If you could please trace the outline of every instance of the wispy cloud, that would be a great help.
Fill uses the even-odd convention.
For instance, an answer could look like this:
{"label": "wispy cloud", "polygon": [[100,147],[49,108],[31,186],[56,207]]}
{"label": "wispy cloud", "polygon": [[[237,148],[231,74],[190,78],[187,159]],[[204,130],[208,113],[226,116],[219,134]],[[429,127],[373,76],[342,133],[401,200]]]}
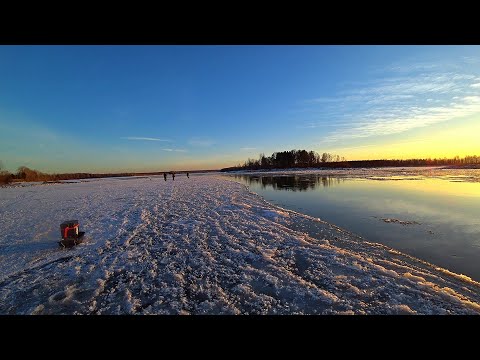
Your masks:
{"label": "wispy cloud", "polygon": [[243,151],[250,151],[255,150],[258,148],[252,147],[241,147],[243,148],[239,148]]}
{"label": "wispy cloud", "polygon": [[145,141],[153,141],[166,142],[170,142],[172,141],[167,139],[163,139],[148,137],[121,137],[120,139],[128,140]]}
{"label": "wispy cloud", "polygon": [[464,56],[463,59],[466,63],[471,64],[475,64],[479,62],[480,62],[480,59],[478,57]]}
{"label": "wispy cloud", "polygon": [[166,148],[162,148],[161,150],[169,152],[187,152],[187,150],[185,149],[178,149]]}
{"label": "wispy cloud", "polygon": [[439,68],[442,64],[428,63],[413,63],[411,64],[394,64],[387,67],[384,70],[395,72],[404,73],[408,73],[416,71],[426,71],[435,69]]}
{"label": "wispy cloud", "polygon": [[193,138],[188,141],[188,144],[192,146],[203,147],[207,147],[211,146],[216,143],[212,140],[207,138]]}
{"label": "wispy cloud", "polygon": [[[474,114],[480,112],[480,103],[478,74],[451,71],[447,72],[438,72],[439,67],[434,64],[411,64],[401,68],[402,76],[385,77],[338,92],[335,96],[314,98],[306,101],[309,105],[316,104],[317,110],[311,112],[311,118],[297,125],[298,128],[319,129],[324,135],[322,141],[329,142],[386,135],[404,132],[413,129]],[[395,68],[400,72],[399,64]],[[430,70],[419,73],[418,70]]]}

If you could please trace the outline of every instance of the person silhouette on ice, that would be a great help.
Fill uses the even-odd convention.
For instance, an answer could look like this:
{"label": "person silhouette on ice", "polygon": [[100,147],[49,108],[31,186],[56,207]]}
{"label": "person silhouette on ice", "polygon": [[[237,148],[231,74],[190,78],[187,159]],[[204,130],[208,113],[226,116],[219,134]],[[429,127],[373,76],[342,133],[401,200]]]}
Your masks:
{"label": "person silhouette on ice", "polygon": [[166,173],[162,174],[164,175],[164,180],[167,181],[167,174]]}
{"label": "person silhouette on ice", "polygon": [[176,173],[172,172],[172,180],[176,179],[175,178],[175,174]]}

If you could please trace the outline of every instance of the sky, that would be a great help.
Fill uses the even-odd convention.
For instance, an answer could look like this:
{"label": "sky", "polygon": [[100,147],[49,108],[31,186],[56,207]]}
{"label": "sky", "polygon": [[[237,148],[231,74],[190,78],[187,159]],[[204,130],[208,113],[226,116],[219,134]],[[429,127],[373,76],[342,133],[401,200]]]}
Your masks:
{"label": "sky", "polygon": [[269,156],[276,151],[302,149],[334,153],[351,160],[451,157],[480,154],[480,46],[185,46],[0,46],[0,161],[7,170],[14,171],[21,165],[47,172],[96,172],[218,169],[239,164],[262,153]]}

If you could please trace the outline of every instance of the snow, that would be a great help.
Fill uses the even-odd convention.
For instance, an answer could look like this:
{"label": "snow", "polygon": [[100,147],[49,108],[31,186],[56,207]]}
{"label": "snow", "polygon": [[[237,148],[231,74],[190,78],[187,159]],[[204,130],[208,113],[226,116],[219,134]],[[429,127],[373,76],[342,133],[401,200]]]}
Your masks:
{"label": "snow", "polygon": [[[187,177],[180,175],[165,182],[162,176],[140,177],[127,180],[113,178],[76,182],[0,188],[0,314],[480,314],[480,284],[464,275],[454,273],[382,245],[370,242],[322,220],[272,205],[240,184],[213,174]],[[84,243],[67,251],[58,246],[61,221],[73,218],[80,220],[80,230],[86,232]]]}
{"label": "snow", "polygon": [[388,218],[382,218],[380,219],[386,223],[398,223],[402,225],[412,225],[417,224],[415,225],[419,225],[421,224],[415,221],[409,221],[396,219]]}

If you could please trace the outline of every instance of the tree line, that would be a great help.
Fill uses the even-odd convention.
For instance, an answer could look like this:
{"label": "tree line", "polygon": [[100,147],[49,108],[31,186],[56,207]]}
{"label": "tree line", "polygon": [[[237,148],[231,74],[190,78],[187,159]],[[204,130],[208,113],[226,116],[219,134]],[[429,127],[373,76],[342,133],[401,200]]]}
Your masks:
{"label": "tree line", "polygon": [[13,181],[25,181],[29,182],[42,181],[47,182],[65,180],[83,179],[90,178],[114,177],[123,176],[127,176],[138,175],[140,174],[128,173],[109,174],[105,173],[101,174],[83,173],[60,173],[50,174],[44,173],[38,170],[32,169],[25,166],[20,166],[14,174],[4,170],[0,172],[0,183],[9,183]]}
{"label": "tree line", "polygon": [[300,150],[295,150],[275,152],[269,157],[265,156],[263,153],[259,155],[259,159],[257,160],[249,158],[243,165],[239,164],[237,166],[221,169],[221,171],[244,170],[272,169],[283,168],[297,168],[320,167],[325,164],[334,162],[339,166],[347,162],[345,158],[338,155],[327,153],[326,152],[321,155],[314,151]]}
{"label": "tree line", "polygon": [[321,156],[314,151],[298,150],[291,150],[289,151],[274,152],[270,157],[265,156],[265,154],[260,154],[258,160],[248,158],[243,165],[240,164],[233,167],[221,169],[221,171],[242,170],[246,169],[251,170],[265,169],[282,168],[295,168],[318,167],[322,164],[331,162],[342,163],[346,162],[345,158],[338,155],[327,153],[323,153]]}
{"label": "tree line", "polygon": [[289,150],[291,151],[274,152],[270,157],[266,157],[263,153],[259,155],[259,160],[249,159],[242,164],[235,166],[221,169],[221,171],[255,170],[264,169],[306,168],[338,168],[401,167],[428,166],[446,166],[455,165],[459,166],[476,164],[480,164],[480,156],[466,156],[462,158],[456,156],[453,158],[440,158],[408,159],[404,160],[394,159],[389,160],[385,159],[379,160],[360,160],[348,161],[342,156],[337,155],[324,152],[321,156],[314,151],[298,150]]}
{"label": "tree line", "polygon": [[[25,166],[20,166],[15,173],[12,173],[2,169],[2,163],[0,160],[0,184],[6,184],[17,181],[36,182],[53,182],[63,180],[73,180],[95,178],[117,177],[136,176],[159,175],[163,174],[165,172],[149,172],[135,173],[131,172],[119,173],[58,173],[50,174],[39,171],[40,170],[31,169]],[[192,171],[188,171],[191,173],[200,172],[208,172],[212,170],[196,170]],[[175,173],[183,173],[187,171],[175,171]]]}

